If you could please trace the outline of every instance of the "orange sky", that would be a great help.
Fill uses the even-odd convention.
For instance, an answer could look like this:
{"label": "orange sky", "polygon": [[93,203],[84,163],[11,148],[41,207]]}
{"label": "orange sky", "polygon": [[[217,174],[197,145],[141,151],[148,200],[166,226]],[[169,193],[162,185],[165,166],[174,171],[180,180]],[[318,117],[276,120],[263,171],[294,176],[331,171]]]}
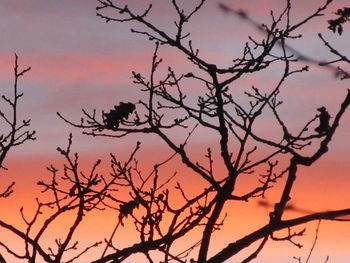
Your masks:
{"label": "orange sky", "polygon": [[[55,150],[57,146],[66,146],[69,131],[74,135],[73,150],[80,152],[82,166],[87,170],[98,157],[104,160],[100,171],[109,174],[109,152],[113,152],[122,159],[127,157],[134,147],[136,140],[141,140],[143,147],[137,157],[145,170],[150,171],[152,164],[172,154],[156,136],[142,137],[132,136],[119,140],[82,136],[80,131],[69,126],[56,116],[57,111],[73,120],[79,120],[82,108],[88,109],[107,110],[120,101],[136,101],[143,96],[138,87],[132,84],[131,70],[148,74],[154,45],[141,36],[131,34],[127,24],[106,24],[95,16],[96,1],[75,0],[74,4],[67,0],[54,1],[36,0],[26,1],[0,0],[0,83],[3,94],[12,88],[14,52],[18,53],[21,67],[31,66],[32,70],[21,79],[20,84],[25,95],[20,108],[22,116],[32,118],[32,128],[37,130],[37,141],[28,143],[14,150],[4,164],[10,171],[0,171],[1,186],[16,180],[15,193],[7,200],[0,200],[0,204],[6,213],[0,214],[0,218],[9,220],[17,224],[20,206],[33,207],[36,196],[40,195],[36,181],[48,178],[49,174],[45,167],[52,163],[58,167],[62,167],[62,159]],[[350,118],[348,113],[342,120],[340,127],[330,147],[330,151],[314,167],[301,169],[292,197],[292,204],[301,209],[316,211],[334,208],[345,208],[350,202],[348,191],[350,183],[350,144],[348,140],[350,132]],[[286,83],[283,93],[285,103],[281,107],[281,114],[296,130],[316,114],[316,108],[325,104],[333,117],[348,88],[348,82],[335,80],[330,71],[311,66],[310,73],[293,78]],[[203,57],[221,65],[228,65],[234,57],[240,55],[248,35],[257,33],[245,23],[231,16],[224,15],[217,7],[218,0],[210,0],[189,26],[195,43]],[[269,209],[259,206],[256,199],[248,203],[239,203],[227,208],[228,214],[227,223],[222,230],[214,235],[213,251],[219,250],[221,244],[229,242],[244,235],[267,222]],[[318,242],[314,254],[314,262],[322,262],[328,254],[332,263],[343,263],[350,259],[350,237],[349,223],[334,223],[322,222]],[[331,57],[316,35],[320,31],[347,55],[350,50],[348,45],[350,38],[349,29],[340,38],[327,31],[327,18],[317,18],[302,30],[306,40],[296,41],[290,44],[322,60]],[[277,243],[271,241],[256,262],[294,262],[292,256],[305,258],[313,240],[316,222],[307,225],[307,235],[299,240],[306,246],[299,250],[286,242]],[[84,223],[78,233],[86,237],[105,238],[114,226],[117,214],[113,211],[96,213]],[[267,90],[277,83],[281,73],[277,67],[270,70],[240,79],[232,87],[236,99],[244,99],[244,91],[253,85]],[[269,9],[281,10],[281,0],[261,0],[257,9],[256,1],[228,0],[223,2],[230,6],[244,9],[259,21],[267,21]],[[175,160],[162,170],[167,176],[175,170],[179,173],[177,179],[190,193],[203,186],[203,180],[194,176]],[[202,162],[207,147],[217,145],[215,138],[205,130],[199,130],[190,140],[191,157]],[[162,46],[160,55],[166,60],[159,72],[164,72],[169,64],[182,74],[193,70],[185,57],[178,52]],[[156,0],[152,20],[162,28],[172,30],[172,13],[167,2]],[[295,2],[295,10],[292,16],[296,20],[306,15],[323,1]],[[131,243],[136,239],[130,237],[132,223],[119,234],[120,244]],[[249,189],[258,177],[246,177],[240,182],[238,191]],[[189,99],[194,101],[201,87],[189,85],[185,89],[188,93]],[[283,180],[266,197],[272,204],[280,192]],[[268,134],[272,131],[268,118],[261,121],[261,132]],[[64,220],[50,230],[49,235],[62,231],[66,226]],[[327,15],[339,7],[348,4],[346,0],[334,2]],[[178,142],[183,141],[188,133],[173,133],[173,139]],[[216,168],[219,174],[225,172],[219,164]],[[106,224],[105,218],[115,217]],[[90,243],[94,240],[83,240]]]}

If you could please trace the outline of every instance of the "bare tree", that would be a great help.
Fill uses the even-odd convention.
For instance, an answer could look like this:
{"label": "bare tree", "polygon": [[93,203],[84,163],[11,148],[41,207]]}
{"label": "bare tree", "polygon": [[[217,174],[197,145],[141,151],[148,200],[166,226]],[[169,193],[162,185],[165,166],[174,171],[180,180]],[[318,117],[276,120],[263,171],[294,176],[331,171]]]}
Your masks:
{"label": "bare tree", "polygon": [[0,116],[2,120],[2,132],[0,136],[0,169],[6,169],[3,165],[5,159],[9,152],[11,148],[18,146],[22,144],[28,140],[35,140],[35,131],[30,131],[25,129],[30,125],[30,120],[20,120],[18,116],[18,105],[19,101],[23,95],[23,93],[19,92],[18,84],[19,78],[23,76],[27,72],[32,68],[29,67],[23,70],[19,70],[18,60],[18,56],[15,54],[14,78],[15,76],[14,82],[13,93],[11,97],[8,97],[2,94],[2,99],[9,108],[9,110],[4,110],[0,111]]}
{"label": "bare tree", "polygon": [[[121,202],[112,196],[118,185],[119,181],[123,181],[130,169],[129,166],[137,149],[132,153],[129,160],[123,164],[116,161],[112,163],[114,173],[110,178],[106,178],[96,171],[100,163],[100,160],[96,161],[89,172],[85,173],[80,170],[78,162],[79,159],[78,154],[71,153],[72,135],[70,135],[68,146],[64,149],[58,147],[57,151],[66,159],[62,171],[51,165],[47,168],[51,175],[49,180],[39,181],[37,184],[43,187],[42,193],[48,193],[52,197],[45,201],[37,199],[37,208],[33,215],[28,216],[22,207],[20,211],[22,219],[26,226],[24,230],[21,230],[12,225],[0,220],[0,225],[22,239],[24,243],[24,252],[18,252],[4,243],[0,242],[0,244],[7,252],[20,259],[25,259],[29,262],[38,262],[38,258],[42,258],[45,262],[73,262],[78,258],[93,248],[98,246],[103,242],[94,241],[91,245],[72,255],[69,253],[78,249],[79,241],[75,241],[74,235],[78,227],[89,212],[106,207],[113,208],[113,206],[108,204],[108,200],[112,200],[115,205]],[[52,225],[66,216],[73,216],[72,223],[66,227],[65,233],[56,237],[54,244],[48,246],[44,236],[50,233]]]}
{"label": "bare tree", "polygon": [[[230,67],[222,68],[202,58],[189,39],[190,34],[185,32],[185,25],[200,9],[205,1],[199,1],[198,6],[191,11],[185,12],[175,0],[171,2],[178,15],[178,19],[175,23],[177,30],[174,36],[158,28],[147,19],[152,5],[143,13],[136,13],[127,5],[123,6],[111,1],[99,1],[98,15],[107,22],[123,22],[136,21],[144,26],[145,30],[132,30],[133,32],[144,35],[157,44],[153,57],[151,74],[148,78],[140,73],[133,73],[134,83],[139,84],[148,94],[148,99],[138,103],[136,108],[138,113],[133,121],[117,118],[124,127],[118,125],[112,130],[106,124],[108,115],[102,114],[102,122],[95,113],[90,114],[84,111],[85,122],[73,125],[89,130],[85,133],[96,136],[122,137],[132,133],[155,133],[181,158],[183,163],[208,184],[204,189],[203,196],[208,203],[201,209],[204,215],[200,220],[204,225],[203,235],[199,246],[198,262],[221,262],[235,255],[244,248],[261,239],[261,246],[245,261],[247,262],[255,257],[269,238],[277,240],[289,240],[293,243],[293,237],[303,233],[288,231],[288,235],[282,238],[275,238],[273,233],[282,229],[288,229],[312,220],[327,219],[334,219],[349,213],[348,209],[315,213],[284,221],[282,216],[289,201],[299,166],[310,166],[328,151],[328,146],[350,101],[349,91],[345,96],[331,124],[330,115],[325,107],[318,108],[319,113],[304,124],[298,132],[292,134],[288,126],[279,114],[280,97],[286,80],[308,70],[308,67],[297,68],[297,59],[286,50],[286,41],[291,38],[295,38],[294,32],[313,18],[321,15],[331,1],[327,2],[308,17],[292,25],[290,18],[291,2],[287,1],[286,7],[280,15],[271,14],[272,20],[271,25],[261,25],[261,29],[267,33],[264,40],[250,39],[245,48],[242,57],[234,59],[234,63]],[[287,177],[284,188],[270,215],[270,221],[263,227],[228,245],[214,255],[209,256],[208,251],[212,234],[218,225],[224,206],[229,206],[231,202],[244,201],[261,196],[282,177]],[[180,126],[190,134],[192,127],[208,128],[219,135],[220,154],[227,173],[224,179],[213,173],[213,162],[210,147],[207,155],[209,167],[200,164],[190,157],[186,141],[177,145],[167,131]],[[250,91],[245,92],[249,101],[249,107],[244,106],[234,99],[230,85],[242,76],[267,69],[272,63],[284,65],[281,77],[274,89],[265,92],[255,87]],[[170,68],[164,79],[156,80],[156,72],[162,60],[158,58],[159,45],[172,47],[179,50],[201,71],[208,75],[205,79],[191,72],[178,75]],[[260,185],[239,196],[234,193],[238,179],[248,173],[254,173],[260,166],[267,166],[267,174],[260,174]],[[271,110],[279,127],[280,136],[272,140],[260,134],[255,121],[262,117]],[[203,87],[203,94],[199,95],[195,106],[187,100],[181,85],[185,78],[199,81]],[[270,149],[268,154],[259,159],[253,159],[254,154],[263,145]],[[319,145],[311,155],[304,155],[303,150],[318,141]],[[288,167],[278,168],[278,158],[289,159]],[[119,12],[118,16],[107,15],[101,11],[107,10]],[[163,117],[175,111],[176,118],[170,121]],[[118,259],[118,251],[110,256]],[[282,49],[281,53],[276,52],[276,46]],[[165,252],[165,261],[168,261],[168,252]],[[314,129],[310,128],[315,124],[319,125]],[[210,196],[205,193],[210,188]],[[192,220],[198,219],[192,215]],[[191,231],[190,226],[185,231]]]}
{"label": "bare tree", "polygon": [[[294,240],[306,231],[293,229],[310,221],[329,220],[345,220],[343,216],[350,215],[350,208],[313,212],[307,211],[306,215],[285,219],[285,215],[292,199],[292,192],[300,166],[311,166],[327,153],[331,141],[350,102],[350,91],[345,92],[343,100],[336,112],[329,113],[326,107],[315,108],[307,122],[301,123],[298,131],[285,121],[280,111],[286,82],[308,72],[308,66],[299,67],[298,59],[286,45],[287,40],[300,38],[296,31],[313,19],[322,15],[332,1],[328,0],[305,19],[292,23],[290,16],[292,2],[287,0],[285,9],[279,14],[271,13],[271,24],[259,26],[266,33],[263,39],[250,38],[244,48],[242,56],[234,59],[232,65],[225,67],[213,63],[203,58],[190,39],[190,34],[186,32],[186,24],[199,12],[206,1],[202,0],[191,10],[185,11],[176,0],[169,1],[177,14],[176,33],[165,32],[148,20],[152,5],[139,14],[128,5],[122,5],[110,0],[99,0],[98,15],[107,22],[135,22],[145,29],[131,30],[146,37],[155,43],[149,75],[132,71],[133,82],[147,95],[136,102],[119,102],[109,110],[88,112],[84,109],[81,121],[77,123],[59,114],[68,123],[83,130],[85,134],[93,136],[104,136],[117,139],[134,134],[155,134],[172,150],[172,155],[156,163],[150,173],[145,173],[139,166],[136,156],[141,144],[137,142],[126,161],[122,162],[111,154],[110,175],[102,175],[97,172],[100,161],[96,162],[87,174],[79,169],[78,155],[71,153],[72,137],[66,149],[58,148],[59,153],[66,159],[62,172],[51,165],[48,169],[52,176],[49,181],[39,182],[45,192],[51,193],[51,200],[47,202],[37,201],[37,212],[29,219],[21,209],[21,213],[27,228],[23,231],[0,220],[0,225],[22,239],[25,245],[25,253],[19,254],[5,244],[0,243],[12,255],[33,262],[72,262],[90,250],[99,248],[100,253],[89,261],[96,263],[125,261],[134,254],[142,253],[149,262],[159,261],[160,254],[163,262],[223,262],[234,257],[247,248],[258,242],[258,248],[242,261],[246,263],[256,258],[268,241],[290,241],[293,245],[301,246]],[[279,182],[283,186],[264,225],[224,245],[218,251],[209,252],[214,232],[219,231],[223,224],[229,224],[224,212],[235,204],[245,205],[246,201],[256,198],[264,198],[266,192]],[[70,253],[78,249],[79,237],[75,235],[78,228],[91,210],[115,209],[117,213],[115,228],[102,240],[93,240],[89,246],[70,257]],[[247,75],[266,70],[273,65],[280,66],[281,72],[274,87],[267,90],[255,87],[244,92],[246,98],[243,102],[235,98],[232,86],[239,79]],[[160,172],[162,167],[177,157],[203,185],[199,193],[187,192],[183,184],[174,182],[176,174],[165,175]],[[169,66],[164,77],[159,77],[163,61],[158,53],[165,47],[176,49],[193,64],[193,71],[178,73]],[[68,213],[74,213],[74,221],[49,249],[42,237],[51,224]],[[204,163],[191,153],[191,139],[194,134],[205,132],[217,135],[217,145],[207,146]],[[132,221],[140,240],[131,246],[121,247],[116,245],[117,233],[127,221]],[[202,235],[185,249],[179,252],[176,242],[186,239],[187,235],[197,229],[201,230]],[[200,86],[201,90],[195,101],[188,99],[184,85],[188,81]],[[262,132],[258,121],[269,119],[273,115],[274,138]],[[256,183],[243,193],[237,186],[247,176],[256,178]],[[339,58],[327,64],[349,61],[320,36],[326,47]],[[184,136],[180,143],[173,130],[182,132]],[[127,196],[118,194],[121,188],[127,192]],[[217,173],[217,167],[223,167],[223,172]]]}
{"label": "bare tree", "polygon": [[[14,147],[20,146],[24,143],[29,140],[35,140],[35,131],[31,131],[27,129],[30,124],[30,120],[20,120],[18,112],[18,108],[19,102],[23,94],[19,90],[18,84],[19,78],[23,76],[27,72],[32,68],[29,67],[22,70],[19,69],[17,53],[15,55],[14,78],[13,94],[10,96],[2,95],[2,99],[5,103],[6,108],[0,111],[1,124],[0,145],[0,170],[5,169],[4,162],[10,151]],[[13,192],[15,182],[13,182],[9,185],[0,193],[0,198],[6,198],[10,196]],[[0,262],[6,262],[0,252]]]}
{"label": "bare tree", "polygon": [[[0,137],[0,169],[6,169],[3,164],[8,154],[12,148],[20,145],[29,140],[35,140],[35,131],[26,130],[30,124],[30,120],[20,120],[18,114],[18,108],[19,102],[24,93],[19,92],[18,84],[19,78],[23,76],[27,72],[32,68],[29,67],[23,70],[19,70],[18,59],[17,53],[15,56],[14,77],[14,81],[13,94],[9,97],[2,94],[2,99],[7,107],[6,109],[0,110],[1,125],[2,127]],[[7,189],[0,193],[0,198],[4,197],[8,197],[13,191],[14,182],[6,188]]]}

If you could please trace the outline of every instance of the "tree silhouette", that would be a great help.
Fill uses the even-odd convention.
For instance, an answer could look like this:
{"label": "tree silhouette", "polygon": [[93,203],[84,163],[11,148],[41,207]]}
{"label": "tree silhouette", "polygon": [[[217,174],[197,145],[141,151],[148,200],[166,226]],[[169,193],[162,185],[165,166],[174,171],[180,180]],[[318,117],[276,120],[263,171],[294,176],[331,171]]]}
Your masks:
{"label": "tree silhouette", "polygon": [[[0,170],[8,170],[4,165],[4,161],[13,147],[19,146],[29,140],[35,140],[35,131],[26,130],[30,124],[30,120],[20,120],[18,112],[19,112],[18,108],[20,100],[24,94],[19,91],[18,83],[20,78],[32,68],[29,67],[22,70],[19,69],[18,58],[17,54],[15,54],[14,79],[13,94],[9,97],[5,95],[2,95],[2,99],[5,104],[6,108],[0,110],[1,125],[0,144]],[[13,192],[15,182],[13,182],[4,189],[6,190],[1,190],[0,195],[0,199],[9,197]],[[6,262],[0,252],[0,263]],[[1,240],[0,242],[1,246],[2,244]]]}
{"label": "tree silhouette", "polygon": [[[350,91],[345,92],[343,101],[335,112],[328,113],[326,106],[314,109],[307,122],[301,123],[297,131],[285,120],[280,112],[286,81],[307,73],[309,67],[298,64],[298,58],[287,45],[288,40],[300,38],[296,31],[313,19],[322,15],[332,1],[328,0],[306,18],[294,23],[290,16],[292,2],[287,0],[285,9],[278,15],[271,12],[271,24],[258,26],[266,35],[261,39],[250,38],[245,46],[241,57],[235,58],[230,66],[224,67],[213,63],[202,56],[185,29],[191,18],[199,12],[206,1],[202,0],[190,11],[184,11],[176,0],[169,1],[177,15],[175,33],[163,31],[149,20],[152,4],[144,12],[138,13],[128,5],[122,5],[110,0],[98,0],[97,15],[107,22],[136,23],[144,28],[131,31],[148,38],[155,46],[151,61],[151,68],[149,76],[136,72],[132,72],[133,83],[139,86],[146,96],[135,102],[120,102],[111,109],[89,112],[85,109],[80,122],[74,122],[59,113],[60,117],[72,126],[82,129],[84,134],[95,136],[104,136],[116,139],[134,134],[154,134],[172,150],[172,155],[156,163],[150,173],[146,174],[140,169],[136,156],[141,146],[138,141],[124,163],[111,153],[110,167],[111,171],[107,176],[97,172],[100,160],[93,164],[91,170],[86,173],[80,169],[78,154],[71,153],[72,135],[67,147],[57,149],[66,161],[61,171],[53,166],[48,167],[51,177],[38,183],[52,198],[48,201],[37,200],[37,210],[30,218],[20,209],[26,226],[23,230],[0,220],[0,225],[22,239],[25,245],[25,251],[20,253],[2,243],[0,245],[17,258],[25,259],[29,262],[74,262],[87,252],[95,250],[90,262],[98,263],[127,261],[133,254],[142,253],[148,262],[223,262],[236,256],[246,248],[260,241],[257,248],[241,262],[247,263],[256,258],[268,241],[290,241],[293,245],[301,246],[294,240],[306,231],[293,229],[310,221],[325,220],[345,220],[343,216],[350,215],[350,208],[316,212],[308,211],[302,216],[285,218],[286,211],[291,207],[292,191],[298,176],[298,169],[303,166],[311,166],[326,154],[342,118],[350,103]],[[230,224],[225,212],[236,204],[244,206],[248,200],[264,198],[266,193],[278,183],[284,184],[268,215],[268,221],[262,226],[224,245],[217,251],[209,251],[212,244],[213,233],[218,232],[224,224]],[[93,240],[88,247],[79,247],[79,238],[76,234],[78,228],[91,212],[106,209],[116,210],[115,227],[103,240]],[[266,70],[273,65],[280,66],[281,74],[275,85],[267,90],[257,87],[244,91],[245,98],[243,102],[235,97],[233,85],[240,78]],[[186,190],[183,183],[173,183],[176,173],[168,175],[162,173],[161,168],[175,159],[180,160],[181,164],[189,169],[192,177],[201,182],[202,188],[196,193]],[[193,71],[177,73],[169,66],[164,77],[159,77],[163,61],[160,56],[161,49],[167,47],[175,49],[193,64]],[[217,146],[206,146],[205,163],[192,153],[191,140],[195,133],[215,134]],[[48,246],[43,238],[53,223],[68,215],[74,215],[71,223],[53,245]],[[139,240],[134,245],[122,247],[116,244],[118,230],[125,226],[127,221],[132,221]],[[320,35],[321,40],[330,51],[337,56],[337,60],[320,64],[324,66],[349,60],[334,48]],[[189,234],[200,229],[201,236],[179,252],[178,243],[187,238]],[[187,97],[185,86],[188,81],[202,87],[194,100]],[[276,131],[273,138],[262,131],[261,120],[269,120]],[[256,178],[256,182],[243,192],[239,187],[240,182],[247,177]],[[182,141],[173,134],[180,132],[185,135]],[[122,189],[129,195],[123,196],[117,193]],[[222,172],[217,172],[219,166]]]}
{"label": "tree silhouette", "polygon": [[35,140],[35,131],[29,131],[25,129],[30,125],[30,120],[20,120],[18,116],[18,105],[19,101],[23,95],[23,93],[19,92],[18,83],[20,77],[21,77],[31,69],[30,67],[23,70],[19,70],[18,59],[17,53],[15,56],[14,77],[14,81],[13,96],[9,97],[2,95],[2,99],[10,110],[0,110],[0,115],[2,122],[1,126],[3,131],[0,135],[0,169],[6,169],[3,165],[5,159],[11,149],[22,144],[28,140]]}
{"label": "tree silhouette", "polygon": [[[5,103],[6,109],[0,110],[1,125],[0,144],[0,170],[6,169],[4,162],[10,151],[14,147],[20,146],[25,142],[29,140],[35,140],[35,131],[30,131],[26,129],[30,124],[30,120],[20,120],[18,114],[18,105],[23,93],[19,92],[18,82],[20,78],[32,68],[29,67],[23,70],[19,70],[18,59],[17,53],[15,55],[14,78],[14,82],[13,93],[11,97],[6,96],[2,94],[2,99]],[[0,198],[5,198],[9,196],[13,191],[13,187],[15,183],[13,182],[2,192],[0,192]]]}

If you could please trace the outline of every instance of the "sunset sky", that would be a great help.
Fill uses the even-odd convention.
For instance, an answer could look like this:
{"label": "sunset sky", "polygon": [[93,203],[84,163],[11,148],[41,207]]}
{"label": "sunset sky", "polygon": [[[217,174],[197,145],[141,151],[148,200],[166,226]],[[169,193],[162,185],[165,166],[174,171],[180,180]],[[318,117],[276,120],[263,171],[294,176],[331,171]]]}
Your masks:
{"label": "sunset sky", "polygon": [[[5,215],[1,211],[0,218],[18,221],[20,204],[32,205],[41,190],[35,183],[49,176],[46,167],[52,163],[61,168],[63,160],[56,151],[57,146],[66,147],[69,132],[73,134],[73,150],[80,153],[82,166],[89,168],[95,160],[101,158],[104,162],[101,169],[107,173],[109,153],[114,153],[123,160],[134,149],[137,140],[141,140],[143,147],[137,157],[147,167],[172,153],[155,136],[139,137],[132,136],[120,139],[96,138],[82,135],[80,130],[70,126],[57,116],[56,111],[73,121],[79,121],[82,114],[81,109],[107,111],[121,101],[137,102],[142,94],[131,78],[131,71],[149,74],[154,44],[144,36],[130,33],[130,27],[139,28],[137,24],[106,23],[96,15],[97,0],[0,0],[0,79],[1,95],[12,91],[15,52],[19,57],[19,65],[23,68],[31,66],[31,70],[20,79],[20,89],[25,93],[20,105],[20,116],[31,119],[31,128],[37,131],[37,140],[23,145],[13,150],[4,164],[9,170],[0,170],[0,185],[4,186],[15,180],[16,186],[14,195],[6,200],[0,200],[0,205],[10,211]],[[202,10],[194,16],[187,28],[192,34],[194,46],[199,49],[202,57],[218,65],[227,66],[235,58],[240,57],[248,36],[263,37],[251,25],[232,15],[223,13],[218,7],[218,2],[243,10],[257,21],[266,23],[270,21],[269,10],[281,11],[286,1],[277,0],[209,0]],[[344,116],[328,153],[313,168],[303,168],[295,186],[293,204],[298,207],[312,211],[320,211],[334,208],[339,209],[349,207],[350,201],[349,189],[350,185],[350,119],[348,111]],[[349,82],[335,79],[332,70],[312,65],[309,72],[292,78],[287,84],[282,95],[283,100],[282,113],[292,127],[298,128],[315,116],[317,107],[324,106],[334,115],[346,94]],[[327,21],[339,7],[348,5],[349,0],[335,0],[325,16],[314,19],[298,33],[303,34],[304,39],[291,41],[289,45],[321,61],[333,58],[317,36],[320,32],[345,55],[350,54],[350,23],[344,26],[345,31],[341,37],[327,30]],[[341,263],[350,261],[350,223],[334,223],[322,222],[316,247],[311,262],[323,262],[328,255],[330,263]],[[220,249],[221,243],[233,241],[232,237],[241,237],[267,221],[268,210],[252,201],[239,211],[235,224],[230,223],[215,235],[214,251]],[[305,245],[303,249],[298,249],[289,243],[271,241],[255,262],[296,262],[292,256],[305,258],[312,244],[317,222],[307,224],[308,233],[300,241]],[[282,73],[274,69],[265,74],[258,74],[243,78],[233,85],[237,98],[244,98],[244,92],[253,85],[263,89],[275,84]],[[164,31],[174,32],[174,12],[169,0],[153,0],[154,8],[149,18]],[[180,52],[161,46],[159,55],[164,58],[164,69],[170,64],[180,74],[186,74],[194,68]],[[318,8],[324,1],[303,1],[293,0],[292,5],[292,19],[297,22]],[[202,159],[209,145],[215,145],[215,138],[200,132],[193,139],[193,156]],[[85,229],[103,238],[103,219],[96,216]],[[172,163],[168,168],[179,171],[179,181],[200,187],[201,181],[185,178],[186,170]],[[149,1],[132,0],[127,2],[141,10]],[[197,1],[178,0],[181,5],[190,10]],[[195,86],[188,90],[190,98],[195,97],[202,87]],[[256,217],[251,217],[251,211],[261,214],[262,221],[256,221]],[[269,122],[262,123],[262,132],[269,132]],[[174,134],[174,140],[184,140],[186,134]],[[91,230],[90,226],[98,222],[102,223],[100,228]],[[278,191],[267,195],[268,200],[275,198]],[[121,234],[127,244],[126,232]],[[228,262],[239,262],[239,258]]]}

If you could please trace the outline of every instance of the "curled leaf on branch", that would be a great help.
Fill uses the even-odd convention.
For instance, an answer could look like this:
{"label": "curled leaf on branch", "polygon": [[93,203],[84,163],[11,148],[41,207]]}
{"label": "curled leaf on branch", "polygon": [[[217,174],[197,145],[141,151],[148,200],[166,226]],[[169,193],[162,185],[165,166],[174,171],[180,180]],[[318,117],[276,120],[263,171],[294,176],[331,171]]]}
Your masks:
{"label": "curled leaf on branch", "polygon": [[315,131],[319,133],[320,134],[324,134],[328,132],[330,128],[329,121],[331,117],[330,116],[328,112],[324,106],[321,107],[317,109],[320,113],[318,116],[319,120],[319,126],[315,128]]}
{"label": "curled leaf on branch", "polygon": [[136,200],[131,200],[131,201],[121,204],[119,208],[120,213],[118,218],[122,226],[124,225],[122,220],[123,220],[124,217],[129,217],[127,216],[132,215],[134,209],[139,207],[139,202]]}
{"label": "curled leaf on branch", "polygon": [[103,113],[104,122],[105,126],[106,129],[115,130],[118,128],[120,123],[124,120],[128,118],[131,113],[136,109],[135,104],[128,102],[129,103],[120,102],[119,106],[114,106],[114,109],[111,109],[109,113]]}
{"label": "curled leaf on branch", "polygon": [[328,20],[328,24],[330,25],[327,27],[335,33],[337,32],[340,35],[342,35],[343,29],[343,24],[350,20],[350,7],[345,7],[342,9],[338,9],[336,13],[335,14],[339,17],[335,19]]}

